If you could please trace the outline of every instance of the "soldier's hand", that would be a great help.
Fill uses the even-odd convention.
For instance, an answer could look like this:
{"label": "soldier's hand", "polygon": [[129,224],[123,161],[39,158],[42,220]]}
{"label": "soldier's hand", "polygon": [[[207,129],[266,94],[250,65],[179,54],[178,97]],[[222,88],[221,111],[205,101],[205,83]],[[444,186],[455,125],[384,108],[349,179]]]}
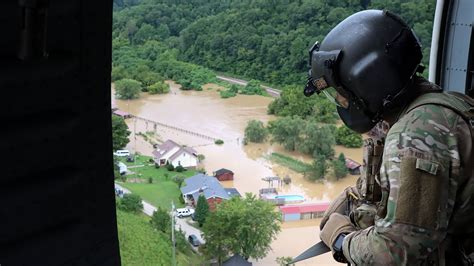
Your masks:
{"label": "soldier's hand", "polygon": [[357,230],[356,229],[351,222],[348,216],[343,215],[338,213],[334,213],[330,215],[330,216],[326,224],[323,228],[320,233],[320,238],[326,245],[332,249],[334,243],[337,238],[342,232],[347,234]]}
{"label": "soldier's hand", "polygon": [[322,230],[323,229],[331,214],[336,213],[342,214],[345,215],[349,215],[350,211],[352,211],[353,210],[348,210],[348,200],[350,199],[346,198],[351,194],[356,196],[360,198],[360,195],[356,187],[347,187],[336,199],[332,201],[328,209],[326,210],[320,223],[320,230]]}

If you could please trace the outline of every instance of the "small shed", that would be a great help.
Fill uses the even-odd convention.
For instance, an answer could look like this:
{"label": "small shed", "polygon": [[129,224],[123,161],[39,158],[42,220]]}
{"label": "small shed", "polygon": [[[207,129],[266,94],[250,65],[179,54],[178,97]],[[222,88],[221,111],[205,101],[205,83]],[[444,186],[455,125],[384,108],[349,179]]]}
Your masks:
{"label": "small shed", "polygon": [[234,173],[230,170],[223,168],[220,169],[214,172],[214,176],[220,181],[224,181],[233,180],[234,178]]}
{"label": "small shed", "polygon": [[282,212],[282,217],[283,221],[294,221],[299,220],[314,219],[322,217],[324,213],[328,208],[330,203],[328,202],[324,202],[322,203],[315,203],[296,205],[287,205],[279,207],[281,214]]}
{"label": "small shed", "polygon": [[351,159],[347,158],[346,157],[345,162],[346,167],[351,175],[358,175],[360,174],[360,170],[361,164],[358,163]]}

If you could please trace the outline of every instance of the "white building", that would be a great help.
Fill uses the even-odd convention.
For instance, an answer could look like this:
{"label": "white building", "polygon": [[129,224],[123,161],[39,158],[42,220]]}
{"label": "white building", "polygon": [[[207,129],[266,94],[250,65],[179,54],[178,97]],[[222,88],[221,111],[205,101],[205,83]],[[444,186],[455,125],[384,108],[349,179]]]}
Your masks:
{"label": "white building", "polygon": [[175,167],[180,166],[187,168],[191,168],[196,167],[198,162],[197,155],[197,151],[192,148],[188,147],[184,147],[171,140],[167,140],[159,146],[157,148],[153,153],[155,163],[161,166],[166,164],[167,162],[171,164]]}

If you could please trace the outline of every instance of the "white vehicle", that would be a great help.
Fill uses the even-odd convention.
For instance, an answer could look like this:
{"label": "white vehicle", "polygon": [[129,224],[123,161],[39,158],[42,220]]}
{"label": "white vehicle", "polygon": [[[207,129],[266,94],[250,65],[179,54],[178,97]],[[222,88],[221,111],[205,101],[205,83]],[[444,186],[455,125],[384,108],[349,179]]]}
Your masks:
{"label": "white vehicle", "polygon": [[114,154],[115,156],[122,157],[130,156],[130,151],[126,150],[117,150]]}
{"label": "white vehicle", "polygon": [[190,216],[194,213],[194,209],[182,208],[178,208],[180,209],[176,209],[176,216],[180,218]]}
{"label": "white vehicle", "polygon": [[119,171],[120,175],[125,175],[127,173],[128,169],[126,165],[122,162],[118,162],[117,164],[119,168]]}

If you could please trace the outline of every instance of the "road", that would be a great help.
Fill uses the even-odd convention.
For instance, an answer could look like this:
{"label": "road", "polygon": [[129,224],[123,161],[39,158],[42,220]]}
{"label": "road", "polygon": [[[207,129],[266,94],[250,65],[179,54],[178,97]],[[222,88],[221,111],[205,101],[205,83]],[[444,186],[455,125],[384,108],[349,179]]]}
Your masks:
{"label": "road", "polygon": [[[187,220],[190,220],[190,218],[177,218],[176,216],[175,223],[175,229],[177,230],[181,229],[185,234],[186,238],[187,239],[189,235],[193,234],[197,236],[197,237],[201,243],[205,243],[205,242],[202,236],[202,232],[196,228],[192,226],[187,223]],[[143,211],[146,215],[151,216],[153,215],[153,212],[157,210],[157,208],[149,203],[145,201],[142,200],[143,207]],[[122,190],[124,194],[127,194],[132,193],[127,189],[115,183],[115,188],[118,189]],[[195,247],[192,248],[196,249]]]}
{"label": "road", "polygon": [[[244,86],[247,85],[248,82],[244,80],[228,77],[217,75],[216,77],[221,80],[226,81],[230,83]],[[279,98],[280,96],[281,91],[277,89],[262,85],[260,86],[265,89],[272,97]]]}

